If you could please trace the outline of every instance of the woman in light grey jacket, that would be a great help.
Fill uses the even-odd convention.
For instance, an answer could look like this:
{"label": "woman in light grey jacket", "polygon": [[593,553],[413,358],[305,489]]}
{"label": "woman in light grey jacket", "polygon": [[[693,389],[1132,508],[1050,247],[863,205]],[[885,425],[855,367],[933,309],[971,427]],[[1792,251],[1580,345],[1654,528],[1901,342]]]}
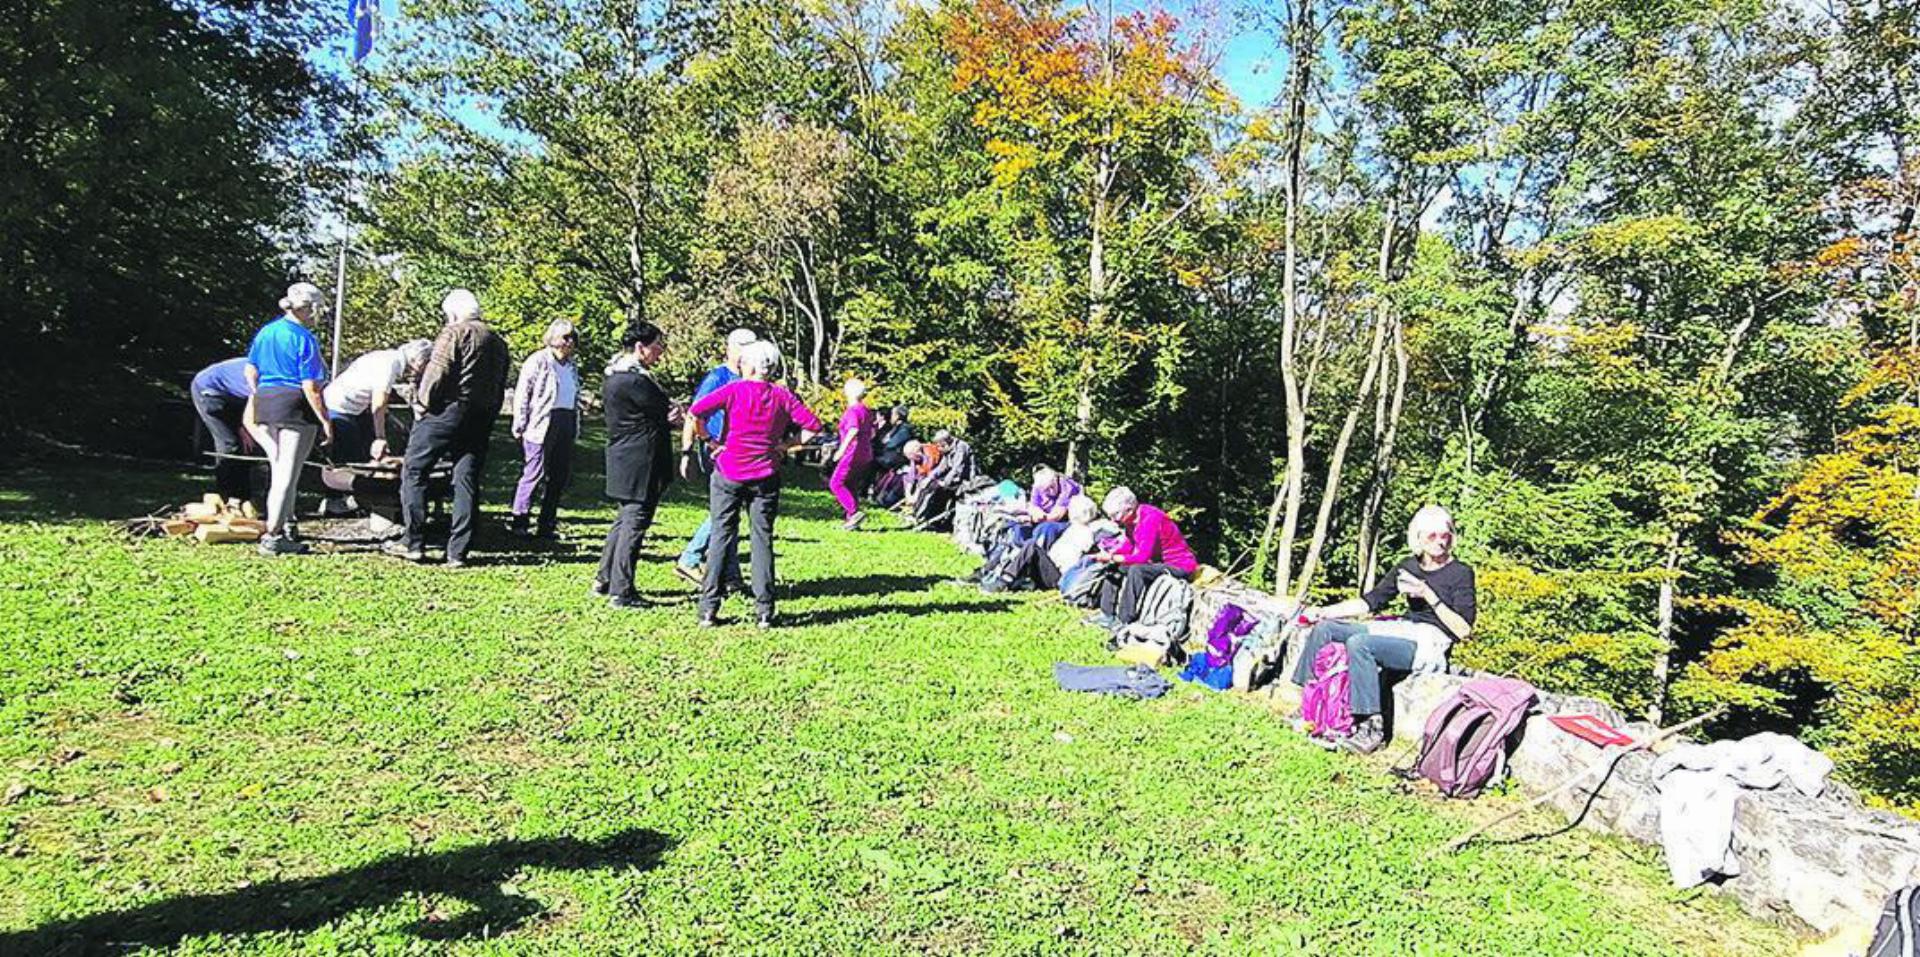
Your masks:
{"label": "woman in light grey jacket", "polygon": [[537,537],[552,538],[556,533],[558,504],[570,480],[574,446],[578,431],[577,402],[581,383],[574,357],[578,337],[572,323],[557,320],[549,326],[543,340],[546,346],[529,356],[522,365],[513,402],[513,435],[521,441],[525,462],[512,503],[512,532],[517,535],[529,535],[529,521],[535,495],[543,481]]}

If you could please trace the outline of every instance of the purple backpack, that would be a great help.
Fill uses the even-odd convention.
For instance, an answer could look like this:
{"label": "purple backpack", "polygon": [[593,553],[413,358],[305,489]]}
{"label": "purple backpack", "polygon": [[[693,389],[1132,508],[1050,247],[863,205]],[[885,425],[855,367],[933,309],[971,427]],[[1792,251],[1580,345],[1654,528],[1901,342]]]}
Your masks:
{"label": "purple backpack", "polygon": [[1301,715],[1313,736],[1322,738],[1350,734],[1354,725],[1350,699],[1350,681],[1347,648],[1341,643],[1328,643],[1319,650],[1313,661],[1313,678],[1303,689]]}
{"label": "purple backpack", "polygon": [[1424,731],[1421,750],[1412,771],[1434,783],[1448,797],[1472,798],[1498,779],[1506,766],[1508,737],[1520,726],[1537,697],[1536,690],[1523,681],[1496,677],[1471,680],[1441,702],[1429,716]]}

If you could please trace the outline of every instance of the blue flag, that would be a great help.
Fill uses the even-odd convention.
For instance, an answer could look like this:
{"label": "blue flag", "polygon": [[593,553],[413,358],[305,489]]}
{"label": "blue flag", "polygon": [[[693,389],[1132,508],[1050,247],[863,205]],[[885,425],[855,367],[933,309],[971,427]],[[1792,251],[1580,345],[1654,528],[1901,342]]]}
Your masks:
{"label": "blue flag", "polygon": [[353,60],[356,64],[363,60],[371,51],[374,42],[375,24],[378,13],[378,0],[348,0],[350,20],[353,28]]}

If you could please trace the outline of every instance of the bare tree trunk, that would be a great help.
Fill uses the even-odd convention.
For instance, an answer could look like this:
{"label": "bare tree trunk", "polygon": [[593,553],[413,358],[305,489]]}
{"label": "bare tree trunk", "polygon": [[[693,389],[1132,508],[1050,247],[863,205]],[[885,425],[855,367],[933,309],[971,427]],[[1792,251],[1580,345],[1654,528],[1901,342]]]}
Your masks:
{"label": "bare tree trunk", "polygon": [[1673,649],[1673,611],[1682,538],[1680,530],[1676,528],[1670,534],[1663,563],[1663,572],[1657,600],[1657,629],[1658,649],[1653,668],[1653,691],[1647,711],[1647,719],[1656,724],[1661,721],[1667,696]]}
{"label": "bare tree trunk", "polygon": [[1395,370],[1394,383],[1384,419],[1384,428],[1379,429],[1374,452],[1373,474],[1367,501],[1363,508],[1359,547],[1359,565],[1357,577],[1363,591],[1371,589],[1376,579],[1378,546],[1382,528],[1381,515],[1392,478],[1393,455],[1397,434],[1397,426],[1402,413],[1408,375],[1409,355],[1405,340],[1404,326],[1397,316],[1392,321],[1393,359]]}
{"label": "bare tree trunk", "polygon": [[1288,145],[1286,155],[1281,350],[1281,375],[1285,408],[1286,458],[1279,496],[1280,527],[1275,552],[1274,593],[1281,596],[1292,594],[1294,540],[1297,535],[1305,466],[1304,457],[1307,422],[1297,364],[1298,326],[1298,236],[1303,187],[1304,145],[1307,132],[1306,113],[1313,56],[1312,0],[1296,0],[1287,28],[1287,47],[1290,52],[1286,131]]}
{"label": "bare tree trunk", "polygon": [[[1090,235],[1087,264],[1088,334],[1094,337],[1102,335],[1108,320],[1110,291],[1105,248],[1110,189],[1115,175],[1111,152],[1104,146],[1097,151],[1093,172]],[[1074,420],[1067,450],[1066,470],[1070,475],[1084,476],[1093,430],[1094,403],[1093,398],[1094,379],[1097,373],[1092,354],[1089,350],[1083,352],[1076,387]]]}
{"label": "bare tree trunk", "polygon": [[[1383,302],[1375,319],[1372,340],[1365,358],[1365,371],[1350,403],[1328,463],[1313,530],[1292,597],[1296,604],[1304,599],[1319,568],[1321,554],[1328,536],[1333,509],[1337,500],[1346,456],[1360,417],[1374,391],[1378,376],[1387,359],[1387,308]],[[1388,276],[1395,237],[1396,207],[1390,205],[1383,227],[1378,257],[1377,275],[1383,283]]]}
{"label": "bare tree trunk", "polygon": [[1360,416],[1374,388],[1378,374],[1385,361],[1385,319],[1376,324],[1373,342],[1366,358],[1366,369],[1358,389],[1349,407],[1329,460],[1311,538],[1297,578],[1293,596],[1295,602],[1302,601],[1318,570],[1341,480],[1346,455]]}

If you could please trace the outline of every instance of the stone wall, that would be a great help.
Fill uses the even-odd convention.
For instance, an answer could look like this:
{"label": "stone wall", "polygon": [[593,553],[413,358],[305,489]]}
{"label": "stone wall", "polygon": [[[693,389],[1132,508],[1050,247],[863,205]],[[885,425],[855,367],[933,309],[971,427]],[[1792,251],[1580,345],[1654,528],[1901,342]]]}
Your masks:
{"label": "stone wall", "polygon": [[[1721,885],[1751,913],[1766,917],[1791,917],[1824,934],[1872,925],[1886,896],[1897,888],[1920,881],[1920,823],[1894,814],[1866,809],[1851,790],[1834,780],[1817,800],[1789,788],[1745,793],[1736,811],[1734,845],[1744,872]],[[1522,727],[1508,766],[1521,793],[1533,796],[1553,789],[1601,757],[1601,749],[1557,729],[1545,716],[1589,712],[1639,738],[1653,733],[1652,726],[1628,721],[1614,709],[1596,700],[1544,693],[1536,712]],[[1649,844],[1659,844],[1659,793],[1651,776],[1655,755],[1642,751],[1624,756],[1604,779],[1598,776],[1549,800],[1571,824]],[[1391,725],[1395,739],[1417,744],[1428,715],[1437,704],[1469,679],[1468,675],[1432,674],[1407,677],[1394,687]],[[1197,592],[1190,620],[1195,634],[1204,635],[1223,604],[1233,602],[1259,615],[1277,617],[1288,611],[1278,599],[1231,580]],[[1297,649],[1288,650],[1288,669]]]}

